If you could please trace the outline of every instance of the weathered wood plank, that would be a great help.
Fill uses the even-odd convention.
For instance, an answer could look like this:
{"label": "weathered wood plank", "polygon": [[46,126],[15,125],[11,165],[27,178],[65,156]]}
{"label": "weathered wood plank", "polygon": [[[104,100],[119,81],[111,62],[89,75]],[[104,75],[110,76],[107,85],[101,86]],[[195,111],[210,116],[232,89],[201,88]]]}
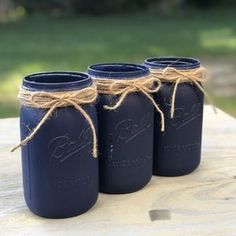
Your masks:
{"label": "weathered wood plank", "polygon": [[[236,235],[236,120],[221,111],[215,116],[210,107],[206,107],[204,117],[204,127],[202,157],[202,163],[198,170],[187,176],[173,178],[153,177],[150,183],[142,190],[133,194],[115,195],[100,194],[97,204],[88,212],[80,216],[68,219],[58,220],[51,220],[38,217],[32,214],[27,208],[24,202],[22,189],[21,172],[20,151],[12,154],[8,150],[18,141],[18,119],[6,119],[0,120],[0,235],[66,235],[105,235],[109,234],[116,235],[126,234],[135,235],[215,235]],[[150,218],[149,211],[153,210]],[[162,208],[165,212],[159,212]]]}

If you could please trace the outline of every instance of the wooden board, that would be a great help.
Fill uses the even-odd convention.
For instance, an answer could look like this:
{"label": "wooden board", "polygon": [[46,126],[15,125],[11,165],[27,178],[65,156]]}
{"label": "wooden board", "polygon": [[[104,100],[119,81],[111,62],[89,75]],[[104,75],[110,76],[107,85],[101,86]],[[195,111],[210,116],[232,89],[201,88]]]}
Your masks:
{"label": "wooden board", "polygon": [[10,147],[17,143],[19,135],[17,118],[0,120],[0,235],[120,235],[178,235],[182,236],[191,235],[236,235],[236,120],[219,110],[216,116],[211,108],[207,106],[204,112],[204,124],[202,158],[202,163],[198,170],[187,176],[171,178],[165,177],[153,177],[150,183],[142,190],[136,193],[120,195],[112,195],[100,194],[97,204],[88,212],[80,216],[67,219],[57,220],[44,219],[32,214],[26,207],[23,197],[21,171],[20,150],[13,154],[9,153]]}

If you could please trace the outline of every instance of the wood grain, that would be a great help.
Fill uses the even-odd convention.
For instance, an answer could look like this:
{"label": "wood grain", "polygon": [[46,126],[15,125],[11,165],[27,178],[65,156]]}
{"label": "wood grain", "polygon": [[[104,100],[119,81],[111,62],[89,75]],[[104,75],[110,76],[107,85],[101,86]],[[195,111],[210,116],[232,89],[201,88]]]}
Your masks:
{"label": "wood grain", "polygon": [[23,196],[21,173],[20,151],[12,154],[9,151],[12,146],[16,144],[19,136],[18,129],[18,119],[6,119],[0,120],[0,235],[116,235],[178,235],[182,236],[189,235],[220,235],[225,236],[236,235],[236,120],[219,110],[216,116],[211,108],[207,106],[204,111],[204,125],[202,155],[202,162],[198,170],[187,176],[171,178],[165,177],[153,177],[150,183],[142,190],[133,194],[115,195],[100,194],[97,204],[88,212],[80,216],[61,220],[52,220],[41,218],[32,214],[26,207]]}

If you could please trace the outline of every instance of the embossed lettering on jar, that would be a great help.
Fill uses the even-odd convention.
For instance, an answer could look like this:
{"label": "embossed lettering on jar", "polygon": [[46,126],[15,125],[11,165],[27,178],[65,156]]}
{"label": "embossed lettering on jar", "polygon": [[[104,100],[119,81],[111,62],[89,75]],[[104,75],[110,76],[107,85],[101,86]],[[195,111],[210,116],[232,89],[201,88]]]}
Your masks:
{"label": "embossed lettering on jar", "polygon": [[[94,140],[93,139],[91,128],[82,114],[71,103],[71,106],[61,107],[57,107],[43,124],[35,135],[26,145],[22,146],[22,155],[23,175],[24,193],[26,202],[31,211],[40,216],[52,218],[64,218],[78,215],[86,211],[94,205],[97,199],[98,193],[98,161],[92,154]],[[57,72],[52,73],[43,73],[30,75],[24,78],[22,88],[35,92],[50,92],[48,93],[79,91],[88,88],[92,85],[92,81],[89,75],[81,73]],[[49,109],[41,109],[29,106],[22,105],[21,109],[20,118],[21,136],[22,140],[29,135]],[[95,103],[80,105],[91,119],[96,129],[97,121]]]}
{"label": "embossed lettering on jar", "polygon": [[[146,96],[139,91],[135,91],[128,94],[120,105],[116,109],[108,110],[103,106],[113,106],[121,98],[122,94],[117,95],[100,93],[97,106],[98,113],[99,139],[99,168],[100,191],[107,193],[127,193],[136,191],[144,187],[149,181],[152,175],[152,167],[153,133],[154,111],[153,105]],[[99,64],[90,66],[88,72],[95,81],[103,79],[118,81],[125,81],[148,77],[149,75],[148,67],[139,65],[118,63],[112,63],[110,64]],[[100,91],[98,85],[98,92]]]}
{"label": "embossed lettering on jar", "polygon": [[[152,74],[162,79],[162,87],[159,93],[155,95],[155,99],[160,102],[161,108],[165,116],[165,132],[161,133],[159,126],[160,118],[158,113],[155,114],[154,150],[153,171],[155,175],[172,176],[176,176],[188,174],[197,168],[200,164],[201,152],[202,127],[203,109],[203,93],[199,87],[204,77],[204,70],[201,66],[199,61],[195,59],[189,58],[163,57],[151,58],[145,60],[145,64],[150,68]],[[193,80],[198,77],[198,85],[187,76],[185,81],[183,75],[187,73],[194,75]],[[177,78],[173,80],[168,81],[168,72],[172,73],[172,78]],[[176,82],[180,77],[184,79],[179,81],[175,89]]]}

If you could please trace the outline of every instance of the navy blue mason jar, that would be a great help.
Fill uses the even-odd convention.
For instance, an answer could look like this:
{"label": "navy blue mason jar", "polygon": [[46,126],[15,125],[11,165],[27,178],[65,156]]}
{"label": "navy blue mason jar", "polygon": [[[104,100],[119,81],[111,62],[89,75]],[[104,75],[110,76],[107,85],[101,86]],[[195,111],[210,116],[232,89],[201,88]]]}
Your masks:
{"label": "navy blue mason jar", "polygon": [[[160,118],[158,113],[155,114],[154,149],[153,171],[155,175],[168,176],[178,176],[187,174],[193,171],[199,166],[201,155],[202,124],[203,112],[203,93],[199,88],[202,82],[198,82],[198,87],[191,79],[198,79],[201,81],[202,69],[199,60],[190,58],[168,57],[159,57],[157,58],[150,58],[145,60],[145,64],[150,67],[151,73],[155,76],[159,76],[162,80],[162,86],[159,93],[155,94],[155,98],[159,103],[162,110],[165,116],[165,132],[160,132],[159,123]],[[173,117],[171,117],[171,111],[173,105]],[[178,79],[181,79],[179,80],[176,89],[175,86]],[[168,75],[173,79],[169,80]]]}
{"label": "navy blue mason jar", "polygon": [[[35,135],[27,144],[22,146],[23,183],[25,200],[30,210],[37,215],[50,218],[64,218],[78,215],[86,211],[94,205],[98,196],[98,160],[92,156],[92,149],[93,139],[91,129],[88,123],[80,112],[72,104],[71,106],[59,107],[54,110],[50,116],[42,125]],[[42,73],[30,75],[24,78],[22,86],[26,91],[39,93],[74,92],[87,88],[92,85],[92,81],[89,75],[81,73],[67,72],[55,72],[51,73]],[[33,107],[26,105],[21,105],[20,120],[21,140],[25,139],[39,123],[48,110]],[[97,126],[97,121],[95,103],[81,105],[82,109],[89,115],[95,127]]]}
{"label": "navy blue mason jar", "polygon": [[[141,189],[148,183],[152,175],[153,145],[153,135],[154,109],[152,103],[139,91],[129,93],[124,99],[120,106],[113,110],[107,110],[105,106],[117,103],[122,94],[116,95],[112,93],[101,92],[103,86],[97,84],[99,96],[97,105],[98,117],[99,168],[99,187],[101,192],[116,194],[133,192]],[[146,66],[133,64],[115,63],[109,63],[107,64],[100,64],[92,65],[88,68],[88,72],[95,81],[100,81],[100,84],[104,79],[109,84],[110,80],[116,83],[125,83],[142,78],[145,80],[146,76],[149,76],[149,70]],[[124,92],[128,89],[124,86]]]}

